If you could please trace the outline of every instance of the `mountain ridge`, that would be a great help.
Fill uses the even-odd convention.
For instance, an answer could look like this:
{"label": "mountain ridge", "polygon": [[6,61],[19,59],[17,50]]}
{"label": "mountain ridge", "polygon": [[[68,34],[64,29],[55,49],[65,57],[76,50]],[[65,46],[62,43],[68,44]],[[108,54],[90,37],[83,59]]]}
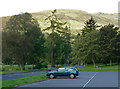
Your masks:
{"label": "mountain ridge", "polygon": [[[56,15],[60,18],[61,18],[61,21],[65,21],[69,23],[67,24],[70,24],[71,28],[71,32],[74,33],[76,33],[80,31],[80,28],[81,30],[84,26],[84,22],[90,18],[92,16],[94,18],[98,25],[115,24],[113,25],[118,26],[118,15],[117,13],[113,13],[111,14],[99,12],[100,13],[96,13],[92,14],[94,13],[89,13],[85,11],[80,10],[68,9],[57,9],[57,11]],[[46,22],[45,19],[47,16],[51,15],[51,11],[54,11],[52,10],[45,10],[43,11],[31,13],[34,19],[35,17],[38,21],[40,25],[41,29],[47,28],[46,27],[50,24]],[[6,22],[10,17],[10,16],[6,17],[2,17],[2,24],[4,28]]]}

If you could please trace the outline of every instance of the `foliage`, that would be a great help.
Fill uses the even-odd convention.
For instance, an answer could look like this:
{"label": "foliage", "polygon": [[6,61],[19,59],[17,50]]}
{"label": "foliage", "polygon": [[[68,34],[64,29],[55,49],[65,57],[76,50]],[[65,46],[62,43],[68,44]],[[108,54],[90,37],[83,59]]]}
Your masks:
{"label": "foliage", "polygon": [[[67,25],[66,26],[66,22],[61,22],[59,18],[58,18],[56,14],[56,10],[55,10],[51,13],[53,14],[49,16],[45,19],[48,20],[50,22],[50,26],[43,30],[51,30],[51,32],[48,37],[46,45],[47,43],[48,47],[49,50],[48,53],[48,58],[51,63],[52,66],[55,66],[55,63],[59,64],[60,62],[60,64],[65,62],[66,63],[65,59],[66,60],[67,59],[68,61],[69,51],[70,45],[69,40],[70,42],[70,31]],[[65,50],[66,47],[67,49]],[[69,48],[67,48],[68,46]]]}
{"label": "foliage", "polygon": [[[118,55],[119,51],[118,53],[119,48],[118,50],[118,46],[117,44],[115,48],[115,44],[118,43],[119,45],[119,40],[115,40],[116,38],[117,36],[118,38],[119,33],[116,31],[118,31],[118,28],[113,25],[109,24],[104,26],[100,28],[100,30],[95,29],[98,27],[96,23],[93,19],[92,17],[91,19],[86,22],[85,25],[84,29],[82,34],[78,34],[75,40],[73,50],[74,57],[78,63],[78,64],[89,63],[93,62],[94,68],[96,65],[94,64],[102,62],[103,63],[108,63],[110,60],[110,64],[111,66],[113,60],[113,62],[117,62],[117,60],[115,60],[120,58],[116,58],[120,56],[117,56],[116,57],[116,52],[117,54]],[[116,43],[113,42],[117,41],[116,42]],[[116,34],[118,33],[118,35]]]}
{"label": "foliage", "polygon": [[46,25],[45,29],[41,29],[44,31],[48,31],[48,33],[43,34],[39,25],[38,21],[32,17],[32,15],[28,13],[22,13],[18,15],[11,16],[11,17],[6,24],[3,31],[2,30],[3,35],[2,39],[3,51],[2,49],[3,56],[2,54],[3,58],[2,62],[5,64],[11,65],[17,64],[21,70],[25,70],[25,65],[29,65],[30,64],[34,66],[34,64],[37,69],[43,68],[47,68],[48,64],[51,64],[52,67],[55,67],[55,65],[60,66],[72,64],[70,65],[77,65],[75,64],[82,65],[93,64],[94,67],[96,67],[96,63],[109,63],[111,66],[112,62],[113,62],[117,63],[120,58],[119,53],[120,55],[120,46],[119,48],[120,42],[120,35],[119,28],[114,26],[115,25],[110,24],[102,26],[98,26],[96,20],[92,19],[94,18],[92,17],[86,21],[81,33],[79,33],[76,35],[71,35],[71,25],[68,25],[67,20],[63,21],[60,17],[58,12],[57,14],[57,10],[55,10],[51,12],[51,13],[44,21],[50,26]]}
{"label": "foliage", "polygon": [[78,64],[82,63],[80,64],[82,64],[86,62],[88,62],[88,63],[92,61],[94,65],[95,68],[95,62],[98,58],[99,52],[99,47],[98,43],[99,35],[97,30],[95,29],[98,27],[94,19],[91,17],[87,22],[86,20],[85,25],[83,31],[82,29],[82,34],[80,35],[79,33],[75,41],[74,50],[75,54],[74,52],[75,58],[77,58]]}
{"label": "foliage", "polygon": [[[102,59],[105,63],[106,62],[110,61],[110,66],[111,64],[111,62],[115,60],[116,58],[114,54],[115,50],[113,53],[114,48],[112,47],[113,41],[117,36],[117,32],[118,28],[113,25],[109,24],[107,25],[106,25],[100,28],[100,43],[101,47],[100,51],[101,49]],[[118,40],[117,40],[118,42],[120,41]]]}
{"label": "foliage", "polygon": [[[8,59],[6,60],[11,60],[15,62],[15,63],[19,65],[22,70],[25,70],[25,65],[28,61],[31,58],[29,58],[32,52],[34,55],[33,51],[36,49],[34,49],[36,44],[37,41],[38,43],[38,40],[43,40],[38,38],[41,38],[42,34],[41,29],[40,31],[39,25],[37,21],[38,20],[33,19],[31,14],[27,13],[23,13],[21,14],[12,16],[6,24],[6,26],[5,30],[3,30],[3,58],[4,60]],[[42,44],[44,43],[40,44],[40,45],[44,45]],[[38,50],[40,51],[39,48]]]}
{"label": "foliage", "polygon": [[36,69],[47,68],[48,66],[47,67],[48,64],[44,62],[42,63],[43,62],[39,62],[35,64],[34,69]]}
{"label": "foliage", "polygon": [[85,25],[82,31],[82,35],[84,35],[94,30],[96,30],[97,27],[99,27],[96,23],[96,22],[93,18],[92,16],[88,21],[85,22]]}
{"label": "foliage", "polygon": [[94,31],[90,31],[92,32],[88,33],[85,35],[83,36],[82,34],[81,36],[79,35],[75,41],[74,50],[75,58],[78,60],[75,60],[79,63],[78,64],[82,63],[81,64],[85,63],[89,63],[93,62],[95,68],[95,64],[94,64],[99,58],[100,53],[99,55],[99,50],[100,48],[98,42],[99,42],[98,38],[99,39],[98,35],[99,37],[99,31],[94,30],[96,31]]}

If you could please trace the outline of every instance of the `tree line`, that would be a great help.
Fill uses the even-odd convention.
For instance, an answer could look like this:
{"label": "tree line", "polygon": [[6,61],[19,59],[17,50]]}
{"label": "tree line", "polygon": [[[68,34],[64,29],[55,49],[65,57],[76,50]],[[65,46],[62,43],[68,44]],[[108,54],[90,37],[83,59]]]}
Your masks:
{"label": "tree line", "polygon": [[[48,16],[45,20],[50,23],[49,26],[44,29],[41,29],[37,20],[33,18],[31,14],[29,13],[24,13],[17,15],[12,16],[6,24],[5,28],[2,31],[2,60],[3,64],[5,64],[12,65],[17,64],[21,70],[25,70],[25,65],[36,65],[40,63],[45,63],[49,64],[53,67],[55,67],[55,65],[66,65],[75,64],[81,65],[90,64],[92,63],[95,67],[97,62],[98,63],[110,63],[110,65],[114,62],[118,62],[120,52],[120,35],[119,28],[114,26],[115,25],[110,24],[102,26],[98,26],[96,22],[92,17],[85,22],[85,26],[84,27],[81,31],[81,33],[78,33],[74,39],[75,40],[70,40],[72,39],[72,35],[70,31],[70,25],[66,22],[61,21],[61,19],[57,17],[56,13],[58,12],[55,10],[53,11],[52,11],[50,16]],[[50,32],[45,34],[42,32],[46,30]]]}

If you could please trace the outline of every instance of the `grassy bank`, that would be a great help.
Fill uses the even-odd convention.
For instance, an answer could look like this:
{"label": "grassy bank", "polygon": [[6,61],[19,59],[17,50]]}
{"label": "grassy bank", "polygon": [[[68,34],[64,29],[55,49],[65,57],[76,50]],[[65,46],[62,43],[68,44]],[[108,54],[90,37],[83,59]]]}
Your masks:
{"label": "grassy bank", "polygon": [[118,65],[108,66],[103,65],[99,66],[95,66],[97,67],[95,68],[91,65],[90,65],[83,67],[79,67],[78,70],[81,71],[118,71]]}
{"label": "grassy bank", "polygon": [[[39,75],[35,76],[31,76],[17,79],[6,80],[2,81],[2,89],[11,89],[13,87],[24,84],[34,82],[43,80],[48,79],[46,76],[47,75]],[[0,80],[0,82],[1,82],[1,81]]]}

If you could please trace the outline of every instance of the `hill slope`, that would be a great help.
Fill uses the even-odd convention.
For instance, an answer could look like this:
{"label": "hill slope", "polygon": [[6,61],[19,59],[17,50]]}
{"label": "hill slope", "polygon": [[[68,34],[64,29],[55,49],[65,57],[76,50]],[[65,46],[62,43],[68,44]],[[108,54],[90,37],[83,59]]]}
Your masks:
{"label": "hill slope", "polygon": [[[84,22],[90,18],[91,16],[96,20],[98,25],[103,25],[107,24],[111,23],[109,24],[113,24],[117,26],[118,26],[118,22],[117,17],[118,19],[117,13],[115,14],[109,14],[101,13],[91,14],[84,11],[79,10],[65,9],[58,9],[56,14],[57,14],[58,17],[61,18],[62,21],[66,21],[70,24],[71,28],[71,32],[74,33],[81,31],[79,30],[83,28],[84,24]],[[45,18],[51,14],[51,10],[45,10],[47,11],[42,11],[34,13],[32,13],[33,17],[37,19],[40,25],[41,29],[42,29],[46,28],[49,24],[45,21]],[[10,18],[8,17],[3,17],[3,21],[2,23],[4,28],[5,22]]]}

